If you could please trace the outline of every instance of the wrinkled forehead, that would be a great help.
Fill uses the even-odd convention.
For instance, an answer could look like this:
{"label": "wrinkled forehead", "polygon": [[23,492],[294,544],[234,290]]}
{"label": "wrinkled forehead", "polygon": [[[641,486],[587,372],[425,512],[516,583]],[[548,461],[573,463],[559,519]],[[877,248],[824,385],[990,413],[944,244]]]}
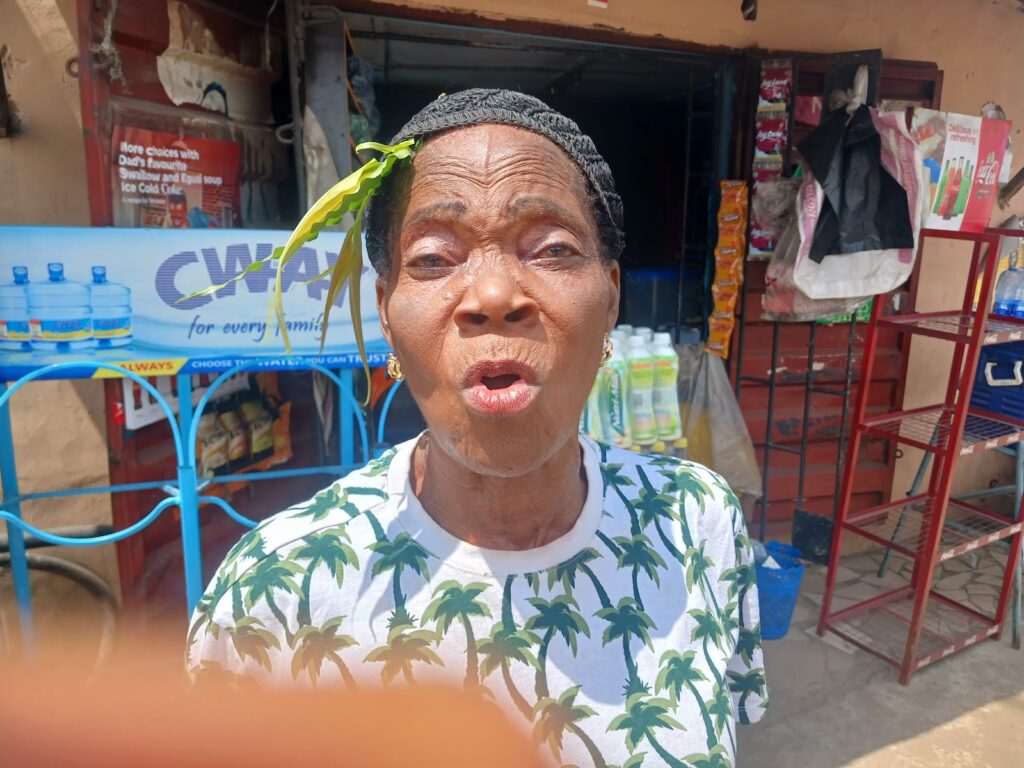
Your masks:
{"label": "wrinkled forehead", "polygon": [[451,130],[427,139],[412,162],[414,171],[409,189],[411,201],[423,202],[424,197],[452,194],[471,195],[475,192],[486,193],[499,189],[510,195],[524,191],[541,192],[572,197],[579,204],[589,208],[589,196],[582,172],[560,147],[545,137],[525,129],[511,126],[489,124]]}

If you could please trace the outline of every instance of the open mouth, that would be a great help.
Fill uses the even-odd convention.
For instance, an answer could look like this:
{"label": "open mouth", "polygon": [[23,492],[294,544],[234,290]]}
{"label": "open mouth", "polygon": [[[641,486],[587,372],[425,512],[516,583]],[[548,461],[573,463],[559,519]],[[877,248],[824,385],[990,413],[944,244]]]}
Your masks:
{"label": "open mouth", "polygon": [[482,361],[472,366],[467,370],[463,383],[463,392],[468,405],[474,410],[488,414],[511,414],[527,409],[536,396],[538,389],[535,383],[536,376],[532,367],[525,363],[513,360],[502,361]]}
{"label": "open mouth", "polygon": [[513,386],[517,382],[523,379],[517,374],[511,373],[490,376],[486,375],[481,377],[481,382],[489,391],[496,391],[506,389]]}

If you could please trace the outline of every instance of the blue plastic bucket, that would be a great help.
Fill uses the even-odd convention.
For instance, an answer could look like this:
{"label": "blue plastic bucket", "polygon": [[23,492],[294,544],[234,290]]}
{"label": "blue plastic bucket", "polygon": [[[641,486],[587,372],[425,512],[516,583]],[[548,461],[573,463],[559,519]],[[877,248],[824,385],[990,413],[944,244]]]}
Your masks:
{"label": "blue plastic bucket", "polygon": [[800,552],[798,548],[776,542],[769,542],[764,546],[768,553],[781,567],[776,569],[757,564],[756,570],[761,622],[761,638],[770,640],[783,638],[788,632],[790,624],[797,600],[805,566],[799,559]]}

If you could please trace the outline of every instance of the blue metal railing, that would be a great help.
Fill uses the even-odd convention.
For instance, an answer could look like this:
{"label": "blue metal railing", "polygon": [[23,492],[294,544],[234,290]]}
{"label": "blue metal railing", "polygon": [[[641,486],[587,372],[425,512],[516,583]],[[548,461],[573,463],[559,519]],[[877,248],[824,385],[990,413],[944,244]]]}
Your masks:
{"label": "blue metal railing", "polygon": [[[199,505],[214,505],[239,524],[251,529],[259,523],[239,513],[226,499],[201,493],[209,485],[243,481],[247,482],[323,474],[339,478],[356,467],[356,434],[363,462],[372,455],[364,410],[353,394],[353,369],[331,370],[317,364],[304,365],[298,361],[290,369],[318,371],[338,386],[338,464],[203,477],[198,472],[196,450],[199,419],[220,386],[235,374],[256,368],[252,365],[238,365],[217,376],[193,408],[192,374],[177,375],[178,415],[155,386],[134,372],[111,363],[73,361],[42,366],[9,385],[0,381],[0,481],[4,497],[0,502],[0,520],[7,522],[10,565],[18,609],[22,642],[27,646],[32,642],[32,604],[25,544],[26,533],[52,545],[81,547],[113,543],[137,534],[152,524],[171,506],[179,509],[187,610],[191,613],[204,591],[199,516]],[[103,370],[131,379],[144,389],[162,409],[170,427],[177,460],[177,477],[172,481],[156,481],[26,493],[20,494],[9,409],[11,396],[32,380],[60,378],[62,374],[74,370],[79,379],[83,369]],[[146,515],[128,527],[101,536],[71,537],[50,533],[23,520],[20,506],[27,501],[99,493],[116,493],[160,489],[167,494]],[[387,392],[377,426],[375,450],[379,453],[392,403],[399,388],[396,384]]]}

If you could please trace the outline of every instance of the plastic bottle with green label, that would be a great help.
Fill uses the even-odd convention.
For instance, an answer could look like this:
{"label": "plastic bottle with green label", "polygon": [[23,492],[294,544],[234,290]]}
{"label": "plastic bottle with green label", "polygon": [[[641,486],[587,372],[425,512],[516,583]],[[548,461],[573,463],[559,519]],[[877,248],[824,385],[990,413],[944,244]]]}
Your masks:
{"label": "plastic bottle with green label", "polygon": [[657,434],[653,403],[654,381],[654,361],[649,352],[646,341],[641,336],[632,336],[629,340],[627,358],[629,373],[628,379],[629,391],[629,416],[633,442],[638,445],[647,446],[656,442]]}
{"label": "plastic bottle with green label", "polygon": [[679,367],[679,360],[669,333],[655,333],[653,339],[653,349],[652,353],[654,369],[653,378],[654,387],[653,398],[653,406],[656,424],[657,438],[668,441],[674,441],[682,436],[677,384]]}
{"label": "plastic bottle with green label", "polygon": [[627,448],[632,442],[632,438],[628,410],[629,394],[629,375],[628,364],[623,349],[627,338],[617,332],[613,332],[611,339],[612,345],[612,354],[605,366],[606,374],[603,380],[599,409],[604,440]]}

